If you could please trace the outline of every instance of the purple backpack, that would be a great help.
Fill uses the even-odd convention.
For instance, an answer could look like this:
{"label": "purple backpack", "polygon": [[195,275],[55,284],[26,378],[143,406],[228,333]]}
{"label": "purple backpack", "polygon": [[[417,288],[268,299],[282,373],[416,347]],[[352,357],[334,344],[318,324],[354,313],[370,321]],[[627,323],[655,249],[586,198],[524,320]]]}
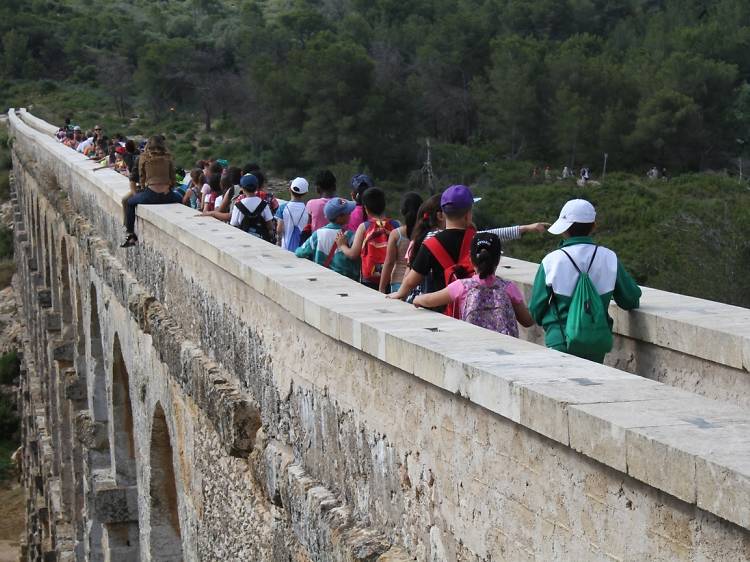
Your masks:
{"label": "purple backpack", "polygon": [[506,291],[509,282],[496,278],[494,284],[487,286],[479,278],[461,279],[461,281],[467,289],[461,319],[472,324],[507,335],[518,337],[518,326],[512,302]]}

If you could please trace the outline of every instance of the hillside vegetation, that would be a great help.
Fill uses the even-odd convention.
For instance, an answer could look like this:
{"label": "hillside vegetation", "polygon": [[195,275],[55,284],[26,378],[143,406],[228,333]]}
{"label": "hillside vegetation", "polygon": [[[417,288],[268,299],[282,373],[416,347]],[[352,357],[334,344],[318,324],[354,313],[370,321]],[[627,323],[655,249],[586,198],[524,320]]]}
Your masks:
{"label": "hillside vegetation", "polygon": [[[282,178],[331,167],[343,181],[352,171],[370,171],[389,192],[443,187],[457,181],[472,184],[485,198],[477,210],[480,223],[505,224],[553,218],[567,197],[585,195],[600,207],[600,239],[618,251],[642,283],[750,307],[750,250],[745,234],[750,215],[743,165],[750,136],[750,3],[743,0],[534,0],[414,0],[238,0],[110,0],[6,0],[0,4],[0,106],[28,106],[39,115],[58,124],[66,115],[85,127],[99,121],[110,132],[133,134],[164,132],[181,166],[204,156],[226,157],[238,164],[255,159]],[[553,179],[563,167],[590,167],[598,178],[606,152],[608,174],[600,186],[582,189],[569,182],[531,180],[531,169],[551,166]],[[511,254],[536,260],[555,243],[550,237],[536,237],[514,245]],[[653,166],[669,171],[671,181],[645,181],[645,171]],[[427,139],[431,139],[432,177],[424,172]]]}

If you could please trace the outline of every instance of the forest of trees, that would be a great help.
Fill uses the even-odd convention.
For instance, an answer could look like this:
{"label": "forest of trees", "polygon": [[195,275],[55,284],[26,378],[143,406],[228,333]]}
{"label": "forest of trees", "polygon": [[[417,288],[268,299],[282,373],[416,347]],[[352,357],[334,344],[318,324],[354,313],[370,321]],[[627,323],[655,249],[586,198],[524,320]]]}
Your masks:
{"label": "forest of trees", "polygon": [[0,6],[0,34],[4,75],[10,79],[46,79],[88,84],[107,93],[120,116],[143,110],[158,120],[170,111],[198,113],[207,132],[218,117],[230,120],[258,153],[279,169],[359,160],[380,177],[398,177],[420,165],[424,140],[489,148],[496,158],[547,162],[560,169],[563,165],[599,167],[605,151],[616,169],[646,170],[653,164],[673,172],[735,168],[750,138],[750,4],[745,0],[417,0],[164,0],[100,1],[4,0]]}

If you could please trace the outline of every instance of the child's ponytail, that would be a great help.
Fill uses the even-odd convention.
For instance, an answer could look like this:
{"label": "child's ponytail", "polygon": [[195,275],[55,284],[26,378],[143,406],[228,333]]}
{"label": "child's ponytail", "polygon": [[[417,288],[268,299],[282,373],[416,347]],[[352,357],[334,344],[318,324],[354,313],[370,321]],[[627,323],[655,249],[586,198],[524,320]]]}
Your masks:
{"label": "child's ponytail", "polygon": [[494,234],[485,232],[480,232],[475,235],[472,241],[471,252],[471,260],[474,266],[476,272],[480,279],[485,279],[490,276],[495,274],[497,268],[502,254],[502,247],[501,242],[498,236]]}

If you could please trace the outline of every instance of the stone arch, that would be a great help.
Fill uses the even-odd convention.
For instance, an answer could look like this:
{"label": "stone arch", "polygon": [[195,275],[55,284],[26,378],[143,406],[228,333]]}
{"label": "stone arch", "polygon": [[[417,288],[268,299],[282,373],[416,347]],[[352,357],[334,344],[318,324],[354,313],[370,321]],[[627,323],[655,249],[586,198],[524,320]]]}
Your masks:
{"label": "stone arch", "polygon": [[65,234],[61,237],[59,257],[60,255],[60,264],[59,271],[60,275],[59,292],[61,315],[63,330],[64,337],[66,330],[72,328],[73,317],[72,296],[70,285],[71,276],[70,273],[70,257],[67,240]]}
{"label": "stone arch", "polygon": [[[53,255],[52,248],[54,247],[52,243],[52,229],[51,225],[47,220],[46,215],[43,219],[44,235],[43,252],[45,283],[48,288],[52,289],[54,294],[55,285],[52,273],[52,265]],[[53,298],[53,305],[55,304]]]}
{"label": "stone arch", "polygon": [[178,562],[183,559],[176,484],[174,466],[173,450],[165,414],[161,404],[157,403],[154,414],[151,434],[150,457],[150,539],[149,543],[151,559],[163,562]]}
{"label": "stone arch", "polygon": [[132,406],[129,389],[129,374],[123,358],[119,336],[115,333],[112,358],[112,456],[115,480],[119,486],[131,486],[136,484],[136,471],[134,433]]}
{"label": "stone arch", "polygon": [[[129,389],[129,376],[122,352],[119,336],[115,333],[112,357],[112,416],[110,426],[110,447],[112,454],[113,477],[117,488],[124,490],[126,496],[137,497],[137,480],[133,418]],[[127,515],[116,521],[111,521],[105,524],[103,544],[105,552],[110,553],[110,559],[119,559],[137,562],[140,557],[140,533],[137,509],[133,509]]]}
{"label": "stone arch", "polygon": [[108,403],[106,373],[105,371],[101,328],[99,319],[97,291],[93,283],[91,283],[89,292],[90,310],[89,335],[90,352],[88,356],[88,375],[90,379],[89,407],[92,419],[96,428],[97,441],[92,458],[92,469],[110,467],[109,441],[108,436]]}

